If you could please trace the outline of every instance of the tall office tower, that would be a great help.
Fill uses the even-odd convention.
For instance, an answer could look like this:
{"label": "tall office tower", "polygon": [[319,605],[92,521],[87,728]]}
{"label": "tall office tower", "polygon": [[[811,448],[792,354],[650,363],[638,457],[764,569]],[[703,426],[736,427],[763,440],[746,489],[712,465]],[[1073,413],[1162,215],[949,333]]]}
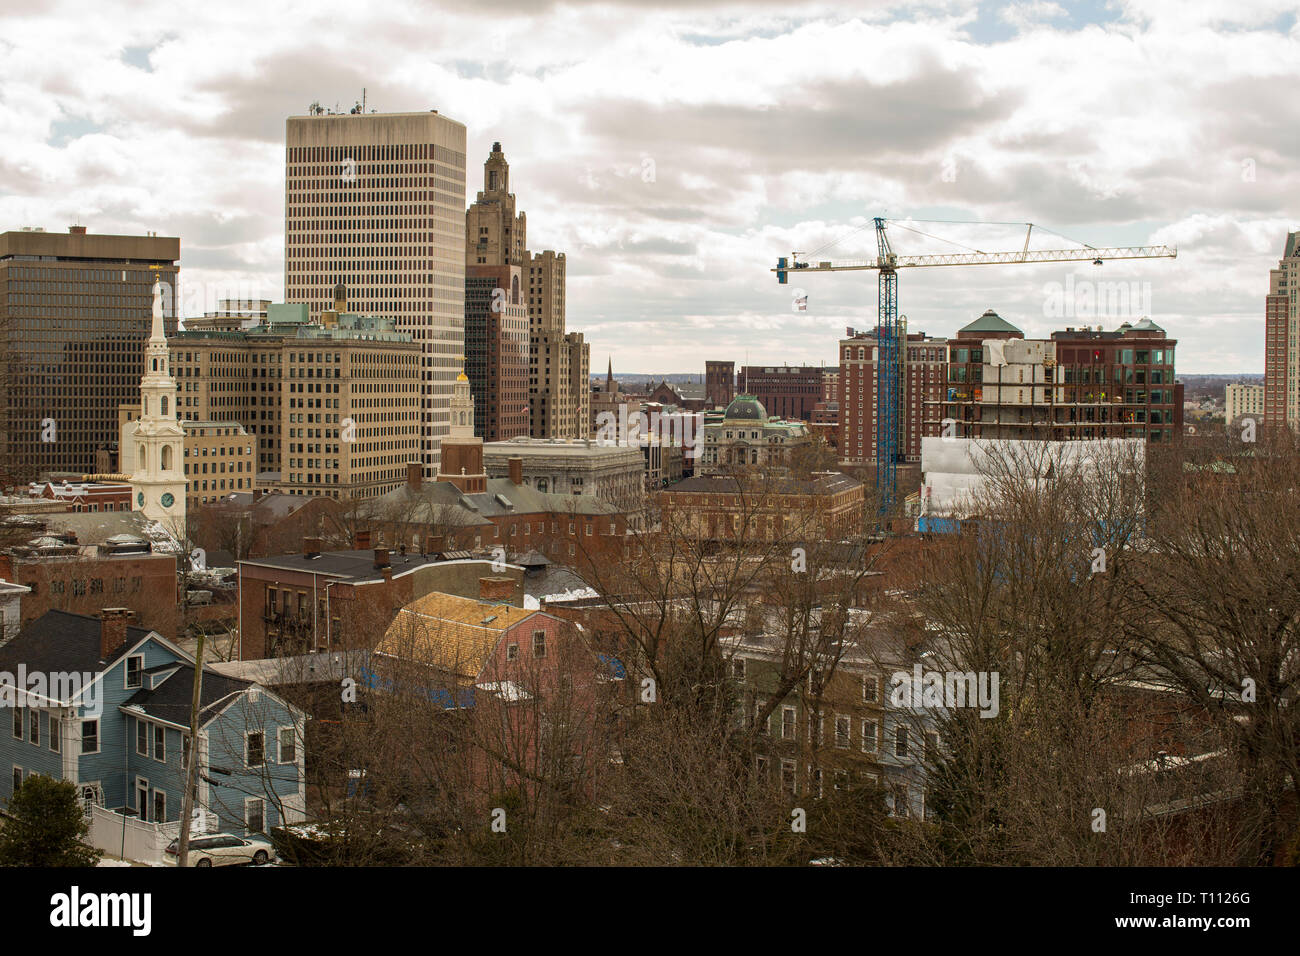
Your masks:
{"label": "tall office tower", "polygon": [[288,118],[286,126],[286,213],[285,300],[309,305],[314,319],[338,282],[346,285],[354,307],[364,314],[391,318],[421,346],[423,354],[422,463],[427,479],[436,476],[441,438],[448,434],[450,402],[464,349],[465,175],[466,131],[464,125],[432,111],[425,113],[318,114]]}
{"label": "tall office tower", "polygon": [[588,437],[590,428],[589,347],[580,333],[565,333],[566,282],[566,254],[548,250],[529,257],[528,295],[530,328],[530,373],[529,377],[530,433],[533,438],[566,437]]}
{"label": "tall office tower", "polygon": [[735,361],[705,360],[705,371],[706,399],[709,408],[726,408],[735,397]]}
{"label": "tall office tower", "polygon": [[474,403],[474,426],[476,434],[487,442],[499,441],[529,434],[528,384],[529,342],[527,308],[522,291],[522,268],[512,265],[467,265],[466,270],[466,300],[465,311],[466,371]]}
{"label": "tall office tower", "polygon": [[144,370],[145,345],[151,333],[152,287],[156,278],[164,284],[164,325],[169,335],[176,331],[176,286],[179,239],[173,237],[88,235],[84,226],[72,226],[67,234],[25,230],[0,234],[0,484],[29,480],[46,471],[85,472],[94,470],[96,449],[118,441],[118,404],[135,400]]}
{"label": "tall office tower", "polygon": [[499,142],[494,142],[490,156],[484,165],[484,189],[478,192],[476,201],[466,210],[466,265],[502,265],[525,266],[526,246],[526,215],[522,212],[516,213],[516,198],[509,188],[509,167]]}
{"label": "tall office tower", "polygon": [[1300,232],[1290,232],[1287,236],[1283,256],[1277,268],[1270,271],[1270,286],[1266,301],[1265,397],[1264,418],[1271,423],[1287,423],[1295,427],[1300,420],[1300,335],[1297,331],[1300,308]]}
{"label": "tall office tower", "polygon": [[[878,344],[876,332],[857,332],[850,328],[840,344],[839,395],[839,457],[842,462],[859,465],[875,464],[876,459],[876,368]],[[905,462],[920,462],[921,436],[938,432],[924,430],[925,401],[942,399],[948,359],[947,342],[919,333],[907,334],[903,329],[900,337],[907,344],[899,349],[899,452]]]}

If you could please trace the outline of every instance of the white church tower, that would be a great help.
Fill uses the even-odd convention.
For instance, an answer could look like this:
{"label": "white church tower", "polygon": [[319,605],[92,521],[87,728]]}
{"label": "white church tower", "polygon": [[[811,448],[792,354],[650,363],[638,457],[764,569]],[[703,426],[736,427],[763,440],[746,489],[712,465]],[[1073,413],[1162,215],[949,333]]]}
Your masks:
{"label": "white church tower", "polygon": [[156,279],[153,288],[152,327],[145,355],[145,373],[141,382],[141,414],[139,420],[126,423],[120,436],[123,459],[130,471],[133,496],[133,510],[141,511],[173,533],[183,535],[186,512],[186,480],[183,469],[184,430],[177,417],[175,381],[170,372],[169,355],[164,326],[161,282]]}

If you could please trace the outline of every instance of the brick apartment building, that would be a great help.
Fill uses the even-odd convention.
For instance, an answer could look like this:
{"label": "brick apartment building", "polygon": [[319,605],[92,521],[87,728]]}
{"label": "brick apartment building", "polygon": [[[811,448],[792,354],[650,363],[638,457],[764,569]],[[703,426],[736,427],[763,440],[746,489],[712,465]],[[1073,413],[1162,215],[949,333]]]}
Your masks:
{"label": "brick apartment building", "polygon": [[[873,465],[876,460],[877,359],[878,343],[876,332],[857,332],[851,327],[839,344],[840,363],[838,393],[840,399],[838,452],[842,464],[860,466]],[[926,401],[941,399],[946,378],[947,352],[945,340],[920,333],[906,333],[904,347],[900,348],[898,451],[901,461],[919,463]]]}
{"label": "brick apartment building", "polygon": [[[799,539],[835,539],[861,532],[864,518],[864,485],[856,479],[836,472],[824,472],[807,479],[780,478],[770,479],[715,475],[697,475],[664,489],[656,495],[662,513],[664,526],[711,541],[728,542],[741,538],[751,541],[772,541],[793,535]],[[742,530],[741,522],[749,520],[749,531]]]}
{"label": "brick apartment building", "polygon": [[775,367],[747,366],[741,368],[740,378],[744,392],[757,398],[770,414],[789,420],[811,422],[815,406],[823,399],[823,366],[790,366]]}

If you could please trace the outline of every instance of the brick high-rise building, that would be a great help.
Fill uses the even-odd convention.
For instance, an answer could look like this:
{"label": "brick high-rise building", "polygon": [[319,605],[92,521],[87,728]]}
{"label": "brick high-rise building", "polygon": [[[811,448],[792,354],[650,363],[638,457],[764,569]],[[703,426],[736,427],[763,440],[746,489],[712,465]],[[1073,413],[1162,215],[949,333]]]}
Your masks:
{"label": "brick high-rise building", "polygon": [[[857,332],[848,328],[846,337],[840,341],[839,396],[839,435],[838,452],[842,463],[854,465],[870,465],[876,462],[876,368],[878,343],[875,332]],[[904,333],[905,347],[900,348],[898,449],[905,462],[920,462],[921,438],[927,433],[923,426],[926,401],[941,398],[947,370],[946,340],[919,333]]]}
{"label": "brick high-rise building", "polygon": [[432,111],[415,113],[316,114],[288,118],[286,128],[286,204],[285,293],[287,302],[309,303],[314,318],[337,282],[345,284],[359,313],[393,319],[399,331],[409,333],[422,349],[419,456],[428,479],[436,475],[441,438],[448,434],[450,402],[464,352],[465,180],[466,129],[463,124]]}
{"label": "brick high-rise building", "polygon": [[736,396],[735,361],[706,360],[705,371],[706,402],[709,408],[726,408]]}
{"label": "brick high-rise building", "polygon": [[0,482],[28,480],[43,472],[93,472],[97,448],[118,442],[118,404],[136,399],[144,370],[145,344],[151,332],[152,286],[157,277],[164,285],[165,328],[169,334],[176,331],[175,293],[180,243],[175,237],[89,235],[84,227],[74,225],[67,234],[25,230],[0,234]]}
{"label": "brick high-rise building", "polygon": [[1181,385],[1175,382],[1174,363],[1176,342],[1148,318],[1107,331],[1082,327],[1053,332],[1049,340],[1025,340],[1022,332],[990,310],[960,331],[948,344],[947,387],[942,397],[927,401],[926,434],[939,435],[947,421],[951,437],[1075,440],[1110,438],[1143,438],[1152,443],[1171,444],[1182,432]]}
{"label": "brick high-rise building", "polygon": [[587,437],[590,419],[589,348],[581,333],[565,333],[566,280],[566,254],[548,250],[531,256],[529,261],[528,292],[530,339],[529,403],[531,415],[530,433],[533,438],[567,437]]}
{"label": "brick high-rise building", "polygon": [[526,213],[516,211],[516,197],[510,190],[509,167],[499,142],[494,142],[490,155],[484,166],[484,187],[466,213],[466,265],[507,265],[521,267],[526,265]]}
{"label": "brick high-rise building", "polygon": [[787,420],[811,421],[814,407],[822,400],[823,388],[823,368],[819,366],[787,366],[776,367],[747,366],[742,368],[740,377],[746,393],[757,397],[771,415],[777,415]]}
{"label": "brick high-rise building", "polygon": [[527,307],[522,292],[522,268],[514,265],[468,265],[466,269],[466,371],[474,401],[476,435],[487,441],[502,441],[518,436],[528,437],[530,430],[529,397],[529,337]]}
{"label": "brick high-rise building", "polygon": [[1287,236],[1282,257],[1276,269],[1270,270],[1269,289],[1265,305],[1266,332],[1264,420],[1270,423],[1286,423],[1294,427],[1300,422],[1300,335],[1297,331],[1297,322],[1300,318],[1300,232],[1290,232]]}

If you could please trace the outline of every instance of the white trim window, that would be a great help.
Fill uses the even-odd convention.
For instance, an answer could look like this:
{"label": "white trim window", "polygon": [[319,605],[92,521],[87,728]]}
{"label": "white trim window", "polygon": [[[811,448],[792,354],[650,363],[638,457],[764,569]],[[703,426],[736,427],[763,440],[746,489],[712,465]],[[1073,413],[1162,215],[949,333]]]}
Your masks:
{"label": "white trim window", "polygon": [[866,703],[876,703],[879,699],[879,679],[878,675],[867,675],[862,678],[862,700]]}
{"label": "white trim window", "polygon": [[34,745],[40,746],[41,720],[41,716],[42,712],[38,710],[30,710],[28,720],[28,742]]}
{"label": "white trim window", "polygon": [[851,735],[851,717],[847,715],[835,714],[835,735],[834,746],[838,749],[848,749],[850,745]]}
{"label": "white trim window", "polygon": [[797,795],[797,777],[796,762],[792,759],[781,759],[781,783],[782,789],[792,795]]}
{"label": "white trim window", "polygon": [[895,726],[894,743],[894,755],[897,757],[907,757],[909,752],[908,729],[902,723]]}
{"label": "white trim window", "polygon": [[124,669],[124,689],[140,689],[143,685],[144,655],[132,655],[127,657]]}
{"label": "white trim window", "polygon": [[99,719],[82,719],[81,724],[81,754],[95,754],[100,752],[99,739]]}
{"label": "white trim window", "polygon": [[265,802],[262,798],[248,796],[245,800],[245,813],[244,820],[246,829],[250,833],[264,833],[266,829]]}
{"label": "white trim window", "polygon": [[166,728],[160,724],[155,724],[153,730],[154,759],[161,762],[166,762]]}
{"label": "white trim window", "polygon": [[53,752],[57,753],[61,752],[61,731],[62,723],[61,718],[52,713],[49,716],[49,749]]}
{"label": "white trim window", "polygon": [[265,735],[263,731],[250,731],[245,734],[245,767],[250,768],[255,768],[263,766],[265,762]]}
{"label": "white trim window", "polygon": [[295,764],[297,759],[296,734],[296,728],[292,726],[283,726],[278,728],[277,741],[278,751],[277,756],[279,764]]}
{"label": "white trim window", "polygon": [[139,756],[149,757],[149,739],[150,741],[149,724],[143,719],[139,717],[135,718],[136,729],[136,751]]}
{"label": "white trim window", "polygon": [[792,706],[786,705],[782,707],[782,739],[787,740],[791,740],[795,739],[796,716],[796,709]]}
{"label": "white trim window", "polygon": [[862,742],[862,751],[866,753],[876,753],[878,746],[878,724],[876,720],[864,719],[860,723]]}
{"label": "white trim window", "polygon": [[151,809],[152,817],[151,822],[158,823],[164,823],[167,819],[167,804],[165,791],[155,788],[152,791],[152,805]]}
{"label": "white trim window", "polygon": [[18,740],[24,740],[24,729],[23,718],[24,708],[15,705],[13,712],[13,737]]}

